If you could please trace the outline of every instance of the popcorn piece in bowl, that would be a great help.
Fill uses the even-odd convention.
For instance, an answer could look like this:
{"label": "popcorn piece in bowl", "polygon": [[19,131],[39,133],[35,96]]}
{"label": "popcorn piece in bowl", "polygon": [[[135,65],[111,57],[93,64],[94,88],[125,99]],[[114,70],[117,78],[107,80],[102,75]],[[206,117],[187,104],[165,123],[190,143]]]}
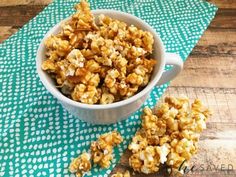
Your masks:
{"label": "popcorn piece in bowl", "polygon": [[88,104],[109,104],[126,99],[134,95],[143,89],[149,82],[156,60],[152,58],[153,46],[154,43],[152,34],[148,32],[131,25],[131,26],[119,20],[111,18],[102,14],[98,16],[98,24],[95,23],[95,18],[91,12],[87,1],[81,0],[81,2],[75,6],[76,12],[70,19],[62,24],[61,30],[58,34],[52,35],[45,40],[46,53],[44,62],[42,64],[42,69],[48,73],[56,81],[56,87],[60,89],[63,94],[75,101]]}
{"label": "popcorn piece in bowl", "polygon": [[92,104],[96,103],[99,100],[101,96],[101,90],[98,89],[94,86],[89,85],[87,86],[83,84],[78,84],[74,89],[74,91],[72,93],[72,97],[74,100],[78,100],[83,103]]}
{"label": "popcorn piece in bowl", "polygon": [[94,21],[94,18],[90,10],[90,7],[86,0],[81,0],[79,4],[75,5],[75,9],[78,11],[72,16],[72,19],[69,23],[69,25],[71,25],[73,29],[84,30],[96,30],[97,28],[97,27]]}
{"label": "popcorn piece in bowl", "polygon": [[68,53],[70,51],[71,47],[68,41],[63,39],[58,36],[53,35],[51,36],[45,41],[45,45],[48,50],[46,54],[49,58],[49,59],[53,60],[57,60],[63,57],[65,57]]}
{"label": "popcorn piece in bowl", "polygon": [[79,52],[81,51],[77,49],[73,49],[67,56],[67,60],[73,65],[78,68],[79,67],[83,67],[84,65],[85,59],[81,52]]}
{"label": "popcorn piece in bowl", "polygon": [[108,104],[114,102],[115,96],[114,98],[113,94],[107,93],[103,93],[101,97],[100,102],[102,104]]}
{"label": "popcorn piece in bowl", "polygon": [[183,162],[190,160],[193,155],[197,153],[197,144],[199,140],[200,134],[206,127],[206,120],[210,117],[211,113],[202,103],[198,98],[191,105],[188,98],[184,97],[177,98],[173,97],[166,97],[163,103],[155,107],[154,112],[149,108],[144,108],[142,118],[142,126],[140,130],[138,130],[133,138],[129,148],[132,152],[129,162],[130,166],[136,171],[148,174],[156,172],[159,170],[160,164],[167,164],[171,170],[176,172]]}

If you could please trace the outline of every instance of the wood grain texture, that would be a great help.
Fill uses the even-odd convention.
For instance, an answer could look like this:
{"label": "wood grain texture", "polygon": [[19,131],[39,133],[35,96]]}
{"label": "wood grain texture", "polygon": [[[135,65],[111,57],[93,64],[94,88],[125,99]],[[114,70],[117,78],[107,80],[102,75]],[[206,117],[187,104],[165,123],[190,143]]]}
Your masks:
{"label": "wood grain texture", "polygon": [[236,1],[234,0],[206,0],[209,2],[215,5],[221,9],[236,9]]}
{"label": "wood grain texture", "polygon": [[193,55],[215,55],[217,56],[222,54],[224,55],[235,56],[236,54],[236,30],[226,29],[222,30],[218,29],[209,29],[207,30],[206,30],[196,46],[192,52]]}
{"label": "wood grain texture", "polygon": [[21,6],[21,5],[19,6],[12,6],[0,7],[0,26],[16,26],[21,27],[25,24],[31,19],[37,15],[37,14],[43,10],[45,6],[43,5],[25,5]]}
{"label": "wood grain texture", "polygon": [[1,0],[0,2],[0,6],[9,6],[24,5],[47,5],[53,1],[54,0]]}
{"label": "wood grain texture", "polygon": [[219,9],[216,16],[211,23],[209,27],[209,28],[224,29],[236,29],[236,19],[235,12],[236,14],[236,9]]}
{"label": "wood grain texture", "polygon": [[[236,0],[207,0],[219,7],[218,12],[208,28],[205,32],[200,40],[191,53],[184,65],[184,69],[180,75],[173,81],[163,97],[167,95],[177,96],[186,95],[192,100],[199,97],[205,104],[213,110],[214,114],[207,124],[208,128],[202,135],[199,144],[199,153],[191,159],[192,164],[199,165],[203,164],[205,168],[211,164],[211,170],[199,172],[195,172],[185,176],[198,177],[231,177],[236,176],[236,88]],[[21,27],[40,12],[48,4],[53,0],[0,0],[0,43],[16,32]],[[126,151],[112,173],[119,171],[131,170],[128,164],[128,159],[130,155],[129,151]],[[149,175],[137,174],[131,175],[137,177],[145,176],[149,177],[168,176],[164,170],[156,174]],[[219,168],[223,165],[226,166],[229,164],[233,165],[234,170],[231,171],[215,169],[213,165]]]}
{"label": "wood grain texture", "polygon": [[18,28],[10,26],[0,26],[0,43],[4,41],[5,40],[18,31]]}
{"label": "wood grain texture", "polygon": [[[224,56],[220,55],[213,55],[209,56],[205,55],[191,55],[184,64],[184,69],[177,78],[176,78],[172,81],[171,86],[177,86],[200,87],[223,88],[236,88],[236,67],[235,56],[229,55]],[[185,81],[190,81],[191,79],[191,82],[187,82]],[[198,79],[200,78],[205,78],[203,79]]]}

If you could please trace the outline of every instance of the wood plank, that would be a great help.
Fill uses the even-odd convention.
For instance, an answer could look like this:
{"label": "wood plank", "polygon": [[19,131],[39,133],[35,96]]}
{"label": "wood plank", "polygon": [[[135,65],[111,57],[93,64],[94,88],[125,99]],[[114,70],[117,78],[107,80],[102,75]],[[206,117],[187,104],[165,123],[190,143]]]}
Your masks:
{"label": "wood plank", "polygon": [[210,24],[209,28],[226,29],[236,29],[236,9],[219,9],[217,12],[215,17]]}
{"label": "wood plank", "polygon": [[172,86],[179,86],[196,87],[200,87],[223,88],[236,88],[236,67],[235,56],[224,56],[218,55],[220,56],[213,55],[212,57],[209,53],[209,56],[205,55],[190,55],[190,56],[184,64],[184,68],[180,75],[174,79],[171,83]]}
{"label": "wood plank", "polygon": [[209,2],[215,5],[219,8],[226,9],[234,9],[232,8],[236,9],[236,1],[234,0],[206,0]]}
{"label": "wood plank", "polygon": [[10,26],[1,26],[0,29],[0,43],[1,43],[12,35],[18,31],[18,28],[17,28]]}
{"label": "wood plank", "polygon": [[47,5],[53,1],[54,0],[1,0],[0,2],[0,6],[9,6],[24,5]]}
{"label": "wood plank", "polygon": [[[229,43],[231,45],[235,46],[236,42],[236,37],[235,39],[236,34],[236,30],[226,29],[227,30],[215,29],[209,29],[205,31],[201,39],[198,43],[198,45],[202,46],[207,45],[205,46],[212,45],[218,45],[224,43]],[[229,53],[232,54],[236,54],[234,53]]]}
{"label": "wood plank", "polygon": [[236,55],[236,30],[228,29],[223,30],[221,29],[210,29],[206,30],[201,38],[198,42],[191,54],[196,55],[204,55],[202,54],[209,55],[216,55],[218,56],[219,54],[228,55]]}
{"label": "wood plank", "polygon": [[[236,123],[232,124],[233,123],[227,123],[211,122],[207,124],[207,128],[201,135],[198,153],[192,157],[191,162],[191,166],[194,165],[197,167],[203,166],[205,170],[201,171],[196,171],[187,175],[193,177],[208,177],[213,176],[225,177],[231,175],[233,176],[236,175],[236,140]],[[133,173],[131,168],[130,168],[128,163],[128,159],[131,153],[127,150],[121,158],[119,164],[114,168],[112,172],[130,170],[131,173]],[[149,177],[156,177],[163,176],[165,173],[163,169],[162,171],[154,174],[149,175],[144,175]],[[226,170],[219,170],[223,167],[225,169],[229,165],[233,166],[233,170],[224,171]],[[143,174],[135,173],[134,176],[139,177],[143,176]],[[214,168],[213,164],[215,166],[215,170]],[[208,171],[206,170],[208,167]]]}
{"label": "wood plank", "polygon": [[0,26],[18,26],[20,27],[27,23],[28,21],[34,17],[46,7],[47,6],[41,5],[29,5],[25,6],[14,6],[0,7]]}

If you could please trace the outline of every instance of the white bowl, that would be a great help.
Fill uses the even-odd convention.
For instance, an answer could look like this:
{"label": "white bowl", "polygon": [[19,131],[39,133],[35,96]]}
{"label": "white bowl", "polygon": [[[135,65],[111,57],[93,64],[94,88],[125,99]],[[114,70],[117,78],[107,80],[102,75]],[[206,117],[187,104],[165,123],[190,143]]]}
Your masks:
{"label": "white bowl", "polygon": [[[152,89],[157,85],[159,85],[169,81],[175,77],[182,69],[183,63],[179,56],[175,54],[166,53],[162,42],[159,36],[154,29],[142,20],[130,14],[118,11],[112,10],[107,10],[93,10],[92,12],[96,18],[98,15],[103,14],[108,16],[125,22],[130,25],[133,25],[141,29],[148,31],[152,33],[154,37],[154,47],[153,56],[157,61],[150,81],[148,85],[141,91],[135,95],[125,100],[105,105],[92,105],[80,103],[73,100],[67,97],[60,92],[56,87],[53,80],[48,73],[42,70],[41,67],[42,63],[45,58],[45,54],[46,50],[44,42],[50,35],[56,34],[61,30],[60,23],[56,25],[50,30],[48,32],[42,40],[37,51],[36,62],[37,71],[41,81],[45,87],[53,96],[59,100],[63,107],[76,117],[87,122],[95,124],[109,124],[117,122],[123,120],[127,118],[134,112],[139,109],[148,97]],[[170,64],[174,66],[171,71],[164,71],[164,67],[166,64]],[[62,21],[68,20],[69,18]]]}

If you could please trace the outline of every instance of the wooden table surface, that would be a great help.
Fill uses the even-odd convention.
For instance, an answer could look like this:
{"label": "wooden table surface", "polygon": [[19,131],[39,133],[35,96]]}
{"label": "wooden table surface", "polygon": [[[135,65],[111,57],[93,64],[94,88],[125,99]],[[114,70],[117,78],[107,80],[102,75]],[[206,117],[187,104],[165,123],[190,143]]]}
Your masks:
{"label": "wooden table surface", "polygon": [[[216,4],[219,8],[216,16],[188,58],[184,65],[184,69],[180,75],[172,82],[165,95],[173,95],[175,96],[183,94],[188,96],[192,99],[199,98],[214,111],[213,117],[209,120],[207,125],[208,129],[203,133],[199,144],[200,148],[199,152],[192,160],[193,163],[202,164],[206,170],[202,172],[190,174],[188,176],[198,177],[207,176],[221,177],[226,176],[236,176],[236,0],[209,0],[209,2]],[[0,42],[4,41],[32,18],[42,11],[45,6],[49,4],[53,0],[0,0]],[[125,152],[120,161],[112,172],[118,171],[131,170],[128,165],[129,151]],[[165,176],[162,172],[148,176],[150,177]],[[223,169],[232,168],[233,165],[233,170],[220,170]],[[133,176],[147,176],[140,174],[136,174]]]}

